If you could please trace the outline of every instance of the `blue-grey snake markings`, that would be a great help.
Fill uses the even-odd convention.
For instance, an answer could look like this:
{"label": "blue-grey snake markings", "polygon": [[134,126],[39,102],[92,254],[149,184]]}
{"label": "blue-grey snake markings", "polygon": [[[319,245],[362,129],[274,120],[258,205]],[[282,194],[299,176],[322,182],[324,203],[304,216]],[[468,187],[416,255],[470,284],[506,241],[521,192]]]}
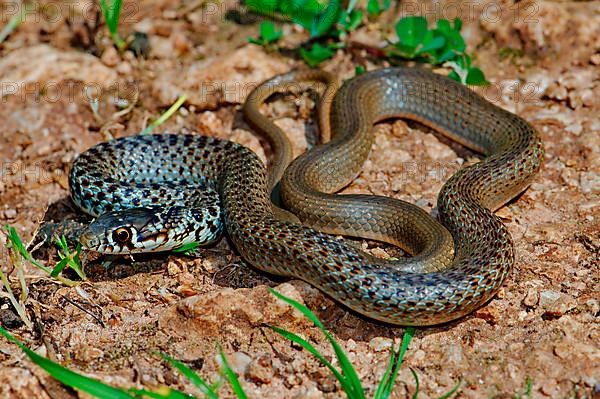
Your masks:
{"label": "blue-grey snake markings", "polygon": [[[212,243],[224,229],[243,258],[257,268],[270,273],[302,279],[366,317],[400,325],[432,325],[456,319],[484,304],[499,288],[515,262],[510,232],[492,212],[526,189],[539,169],[544,153],[539,133],[525,120],[490,103],[462,85],[423,69],[389,68],[362,74],[348,81],[337,91],[322,122],[331,130],[331,140],[308,151],[285,168],[290,155],[287,139],[274,137],[277,159],[284,159],[269,181],[265,166],[251,150],[234,143],[204,136],[163,134],[121,138],[95,146],[79,156],[70,171],[71,198],[83,211],[98,217],[80,237],[85,248],[104,253],[127,253],[167,250],[192,242]],[[372,126],[380,120],[399,117],[417,120],[486,157],[481,161],[458,171],[442,186],[437,203],[439,222],[414,205],[382,196],[334,194],[356,177],[373,144]],[[399,246],[415,256],[397,261],[378,259],[330,235],[341,234],[385,241]],[[306,71],[277,76],[256,90],[267,94],[291,82],[331,79],[325,72]],[[256,111],[266,95],[250,95],[244,107],[253,125],[272,137],[282,133]],[[280,191],[282,202],[301,222],[272,205],[269,192],[282,172]]]}

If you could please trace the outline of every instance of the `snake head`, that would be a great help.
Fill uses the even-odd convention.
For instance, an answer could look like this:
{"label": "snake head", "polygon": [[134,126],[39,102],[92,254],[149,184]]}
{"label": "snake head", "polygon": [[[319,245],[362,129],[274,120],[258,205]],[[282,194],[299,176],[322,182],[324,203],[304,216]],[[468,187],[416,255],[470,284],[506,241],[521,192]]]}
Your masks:
{"label": "snake head", "polygon": [[91,223],[80,236],[80,241],[84,249],[106,254],[129,254],[150,252],[169,251],[194,242],[203,245],[210,244],[219,238],[221,232],[220,215],[220,209],[190,209],[176,206],[165,209],[149,208],[134,208],[103,214]]}

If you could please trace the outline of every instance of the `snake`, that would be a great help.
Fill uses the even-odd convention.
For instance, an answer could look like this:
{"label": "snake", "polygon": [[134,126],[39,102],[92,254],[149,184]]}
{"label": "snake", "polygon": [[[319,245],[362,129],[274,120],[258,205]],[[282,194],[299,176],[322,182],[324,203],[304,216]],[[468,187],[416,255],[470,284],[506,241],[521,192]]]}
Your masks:
{"label": "snake", "polygon": [[[540,168],[545,153],[539,132],[522,118],[491,103],[460,83],[425,69],[392,67],[362,73],[325,93],[319,120],[330,131],[329,138],[292,161],[288,142],[280,129],[259,112],[260,105],[274,92],[296,82],[330,82],[335,80],[324,71],[295,71],[272,78],[255,89],[243,106],[251,125],[273,137],[276,164],[271,175],[254,151],[230,141],[194,134],[167,133],[131,136],[100,143],[79,155],[73,163],[69,177],[71,196],[76,206],[96,218],[79,237],[84,248],[101,253],[117,254],[172,250],[190,243],[211,244],[225,231],[240,256],[256,268],[267,273],[304,280],[343,305],[369,319],[394,325],[429,326],[457,320],[487,303],[500,288],[515,263],[515,248],[509,231],[494,212],[526,189]],[[444,183],[437,198],[437,219],[415,205],[384,196],[336,194],[359,174],[372,148],[374,124],[394,118],[411,119],[429,127],[483,156],[478,162],[461,168]],[[397,245],[413,256],[405,259],[382,259],[360,250],[355,243],[336,235],[367,238]],[[273,202],[272,190],[276,185],[279,204]]]}

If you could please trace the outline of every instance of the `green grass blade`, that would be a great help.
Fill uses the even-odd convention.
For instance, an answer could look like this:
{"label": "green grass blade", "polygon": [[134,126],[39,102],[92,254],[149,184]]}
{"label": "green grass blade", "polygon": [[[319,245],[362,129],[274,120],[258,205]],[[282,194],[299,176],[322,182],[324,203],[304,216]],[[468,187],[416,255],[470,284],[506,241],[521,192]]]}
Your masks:
{"label": "green grass blade", "polygon": [[168,119],[181,107],[187,98],[185,94],[180,96],[176,102],[164,113],[156,120],[144,129],[140,134],[143,135],[150,134],[154,128],[155,128],[166,121]]}
{"label": "green grass blade", "polygon": [[102,399],[131,399],[135,397],[124,391],[110,386],[103,383],[98,380],[83,376],[72,371],[46,358],[39,355],[30,349],[15,338],[7,331],[0,327],[0,334],[10,341],[19,346],[32,361],[46,371],[54,378],[67,385]]}
{"label": "green grass blade", "polygon": [[320,330],[325,330],[324,326],[317,316],[304,305],[294,300],[283,295],[269,287],[269,292],[270,292],[279,299],[287,303],[302,313],[306,317],[316,325]]}
{"label": "green grass blade", "polygon": [[360,379],[357,374],[352,364],[349,360],[347,356],[339,344],[335,340],[327,331],[322,329],[323,332],[327,338],[334,349],[344,376],[345,376],[349,383],[352,388],[352,398],[363,399],[365,398],[365,394]]}
{"label": "green grass blade", "polygon": [[155,391],[150,391],[142,389],[141,390],[135,389],[130,389],[128,392],[135,394],[137,398],[146,398],[146,397],[154,399],[194,399],[195,397],[181,391],[172,389],[167,387],[162,387]]}
{"label": "green grass blade", "polygon": [[301,346],[310,353],[314,356],[333,373],[336,378],[342,382],[345,378],[332,364],[323,357],[313,345],[301,337],[293,333],[275,326],[268,326],[272,329],[286,339],[295,343]]}
{"label": "green grass blade", "polygon": [[390,351],[390,355],[387,367],[374,395],[372,399],[384,399],[383,394],[385,390],[392,372],[395,362],[396,354],[393,342]]}
{"label": "green grass blade", "polygon": [[392,374],[386,382],[386,385],[382,397],[385,398],[389,397],[394,385],[405,354],[408,348],[409,344],[413,337],[415,332],[415,327],[407,327],[404,333],[399,351],[395,360],[395,366]]}
{"label": "green grass blade", "polygon": [[415,380],[415,392],[412,397],[412,399],[418,399],[418,395],[420,390],[420,384],[418,376],[416,372],[413,368],[409,368],[409,369]]}
{"label": "green grass blade", "polygon": [[25,11],[18,9],[16,14],[12,16],[8,22],[0,32],[0,44],[4,42],[9,35],[20,25],[23,20],[23,17],[29,10],[26,5],[21,7],[26,7]]}
{"label": "green grass blade", "polygon": [[174,367],[198,388],[201,392],[205,394],[207,398],[214,399],[218,399],[218,395],[213,390],[210,385],[201,378],[191,369],[182,362],[168,356],[164,354],[159,354],[164,360],[168,362]]}
{"label": "green grass blade", "polygon": [[447,399],[451,397],[456,393],[457,393],[460,386],[462,382],[462,379],[458,381],[458,382],[455,386],[455,387],[445,394],[437,398],[438,399]]}
{"label": "green grass blade", "polygon": [[315,356],[332,371],[350,397],[355,398],[365,398],[364,391],[359,378],[354,368],[341,347],[326,329],[322,323],[314,313],[304,305],[273,290],[269,289],[272,294],[290,305],[299,311],[319,328],[323,333],[332,346],[337,357],[343,374],[339,373],[329,362],[323,362],[324,359],[312,345],[298,336],[287,331],[271,327],[288,339],[298,339],[297,343],[301,345]]}
{"label": "green grass blade", "polygon": [[27,328],[32,329],[33,325],[26,311],[19,301],[16,298],[10,286],[8,279],[4,273],[0,269],[0,279],[7,292],[7,297],[8,295],[9,300],[23,322],[27,327]]}
{"label": "green grass blade", "polygon": [[127,391],[134,394],[136,398],[141,398],[164,399],[191,399],[196,398],[184,392],[173,389],[166,387],[160,387],[156,392],[143,389],[131,389]]}
{"label": "green grass blade", "polygon": [[233,391],[238,399],[248,399],[235,373],[231,368],[220,346],[218,346],[219,353],[222,364],[222,371],[225,376],[228,380],[231,386]]}
{"label": "green grass blade", "polygon": [[26,249],[15,228],[9,225],[4,225],[8,237],[14,249],[21,254],[22,257],[35,266],[39,268],[49,274],[50,273],[50,269],[43,265],[33,258],[31,254]]}

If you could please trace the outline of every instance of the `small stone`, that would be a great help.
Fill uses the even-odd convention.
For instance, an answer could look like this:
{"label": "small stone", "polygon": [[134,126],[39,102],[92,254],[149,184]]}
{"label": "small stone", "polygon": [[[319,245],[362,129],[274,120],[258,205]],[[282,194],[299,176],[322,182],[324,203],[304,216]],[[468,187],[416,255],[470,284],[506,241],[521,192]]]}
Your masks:
{"label": "small stone", "polygon": [[559,318],[567,312],[576,307],[576,302],[574,298],[569,295],[553,291],[543,291],[540,295],[540,304],[545,310],[543,317],[548,318]]}
{"label": "small stone", "polygon": [[507,207],[504,207],[495,212],[496,216],[500,217],[503,221],[508,222],[512,221],[512,214],[511,210]]}
{"label": "small stone", "polygon": [[528,307],[532,308],[534,307],[538,304],[539,298],[539,294],[537,290],[533,288],[529,288],[527,291],[526,295],[523,300],[523,304]]}
{"label": "small stone", "polygon": [[346,343],[346,350],[349,351],[355,351],[357,346],[356,342],[352,339],[349,339]]}
{"label": "small stone", "polygon": [[582,133],[583,128],[581,123],[580,122],[576,122],[565,127],[565,131],[572,133],[577,136]]}
{"label": "small stone", "polygon": [[235,372],[239,375],[244,375],[249,366],[252,361],[252,358],[244,352],[240,352],[238,351],[229,357],[229,362],[232,369]]}
{"label": "small stone", "polygon": [[455,366],[459,366],[465,364],[466,360],[462,346],[459,344],[455,343],[450,345],[447,349],[446,354],[446,362],[450,364]]}
{"label": "small stone", "polygon": [[173,45],[176,51],[180,54],[184,54],[188,52],[191,48],[191,44],[187,37],[181,32],[175,32],[172,37]]}
{"label": "small stone", "polygon": [[177,292],[184,297],[190,297],[198,294],[198,291],[186,284],[181,286],[177,289]]}
{"label": "small stone", "polygon": [[124,75],[131,75],[132,73],[132,67],[130,62],[125,61],[120,63],[119,63],[116,69],[119,74]]}
{"label": "small stone", "polygon": [[600,174],[593,171],[582,172],[579,178],[579,183],[581,187],[581,191],[584,193],[590,193],[594,191],[598,191],[600,188]]}
{"label": "small stone", "polygon": [[563,343],[556,344],[553,351],[555,355],[562,359],[564,359],[568,358],[571,354],[572,346],[571,344],[562,342]]}
{"label": "small stone", "polygon": [[378,352],[386,351],[390,349],[392,347],[393,343],[392,339],[381,337],[375,337],[369,341],[369,347],[375,351]]}
{"label": "small stone", "polygon": [[478,318],[482,319],[491,324],[496,324],[498,321],[500,317],[498,309],[489,305],[485,307],[478,310],[474,312],[474,316]]}
{"label": "small stone", "polygon": [[102,53],[101,60],[106,66],[112,67],[116,66],[119,62],[120,58],[117,51],[113,46],[109,47]]}
{"label": "small stone", "polygon": [[17,217],[17,211],[18,210],[10,208],[12,209],[7,209],[3,211],[3,215],[5,219],[13,219]]}
{"label": "small stone", "polygon": [[540,295],[540,305],[544,308],[546,309],[559,299],[561,295],[561,293],[553,291],[545,290],[547,291],[542,291]]}
{"label": "small stone", "polygon": [[249,364],[245,374],[245,378],[257,384],[267,384],[271,382],[273,377],[273,371],[272,360],[270,355],[263,355],[254,360]]}

